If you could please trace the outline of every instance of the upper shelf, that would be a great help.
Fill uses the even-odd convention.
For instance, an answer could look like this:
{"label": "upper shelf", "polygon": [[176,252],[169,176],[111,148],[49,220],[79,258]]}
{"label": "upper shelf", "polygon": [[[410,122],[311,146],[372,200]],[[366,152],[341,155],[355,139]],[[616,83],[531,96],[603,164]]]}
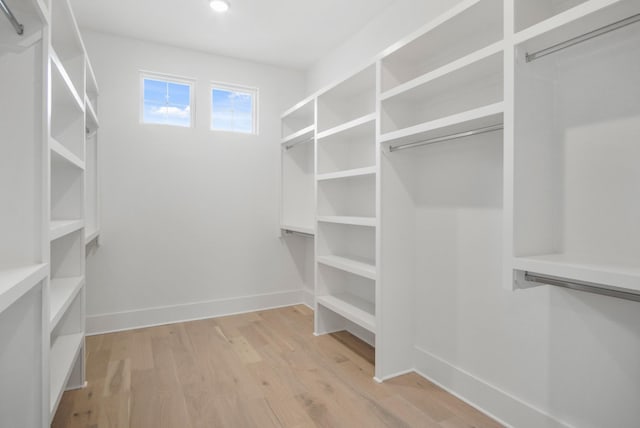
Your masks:
{"label": "upper shelf", "polygon": [[597,262],[581,257],[558,253],[544,255],[514,258],[513,269],[545,275],[581,281],[640,293],[640,265],[626,265]]}
{"label": "upper shelf", "polygon": [[388,91],[427,74],[476,51],[482,49],[503,39],[503,20],[502,1],[490,0],[467,0],[460,3],[422,28],[406,39],[391,47],[384,55],[382,62],[382,91]]}
{"label": "upper shelf", "polygon": [[375,65],[371,65],[322,93],[318,96],[317,129],[320,134],[332,128],[337,128],[358,118],[374,113],[376,109],[376,70]]}
{"label": "upper shelf", "polygon": [[307,129],[314,127],[315,123],[315,101],[311,98],[302,101],[284,113],[281,119],[283,140],[286,140],[290,138],[295,138],[294,136]]}
{"label": "upper shelf", "polygon": [[309,126],[289,135],[288,137],[284,138],[281,143],[285,147],[289,148],[298,144],[312,141],[314,136],[315,128],[314,124]]}
{"label": "upper shelf", "polygon": [[6,4],[15,17],[19,24],[21,24],[23,33],[20,35],[7,19],[3,16],[0,17],[0,55],[9,52],[19,52],[31,46],[42,38],[42,29],[47,23],[48,12],[44,3],[40,0],[4,0]]}
{"label": "upper shelf", "polygon": [[51,6],[51,46],[56,53],[61,64],[63,64],[77,93],[82,95],[81,101],[83,99],[85,90],[85,51],[81,36],[74,16],[70,5],[69,0],[54,0]]}
{"label": "upper shelf", "polygon": [[554,15],[515,34],[514,43],[520,46],[529,53],[541,50],[621,20],[640,13],[640,3],[636,0],[589,0],[563,12]]}
{"label": "upper shelf", "polygon": [[52,220],[50,223],[50,240],[53,241],[83,228],[84,226],[84,220]]}
{"label": "upper shelf", "polygon": [[33,264],[33,265],[5,268],[0,268],[0,313],[1,313],[40,282],[45,279],[48,273],[48,265],[44,264]]}
{"label": "upper shelf", "polygon": [[376,113],[370,113],[363,116],[355,118],[347,122],[341,124],[337,126],[326,130],[320,133],[318,133],[317,138],[319,140],[341,133],[356,129],[362,130],[364,125],[375,122],[376,118]]}
{"label": "upper shelf", "polygon": [[424,140],[441,137],[448,135],[460,133],[503,123],[503,118],[504,106],[503,102],[500,102],[478,108],[420,124],[415,126],[384,134],[380,136],[380,143],[401,144],[409,144]]}

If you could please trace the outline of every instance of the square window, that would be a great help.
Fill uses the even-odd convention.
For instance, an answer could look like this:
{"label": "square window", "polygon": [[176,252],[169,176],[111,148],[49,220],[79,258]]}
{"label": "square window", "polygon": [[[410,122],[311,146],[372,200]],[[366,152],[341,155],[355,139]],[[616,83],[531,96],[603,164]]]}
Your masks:
{"label": "square window", "polygon": [[211,129],[218,131],[226,131],[251,134],[257,134],[257,89],[239,86],[223,84],[213,84],[211,91]]}
{"label": "square window", "polygon": [[191,95],[193,86],[192,82],[182,79],[178,79],[160,75],[145,74],[142,74],[142,94],[141,117],[142,122],[148,124],[159,124],[183,127],[192,127],[192,99]]}

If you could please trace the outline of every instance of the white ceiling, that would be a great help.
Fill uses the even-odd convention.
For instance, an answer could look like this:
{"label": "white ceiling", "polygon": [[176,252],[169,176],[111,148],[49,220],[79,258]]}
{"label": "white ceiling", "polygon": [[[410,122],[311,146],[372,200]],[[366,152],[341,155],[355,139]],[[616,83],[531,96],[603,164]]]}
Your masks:
{"label": "white ceiling", "polygon": [[302,69],[307,68],[360,29],[394,0],[229,0],[232,8],[225,14],[217,14],[210,9],[207,0],[71,0],[79,27],[120,35],[266,63]]}

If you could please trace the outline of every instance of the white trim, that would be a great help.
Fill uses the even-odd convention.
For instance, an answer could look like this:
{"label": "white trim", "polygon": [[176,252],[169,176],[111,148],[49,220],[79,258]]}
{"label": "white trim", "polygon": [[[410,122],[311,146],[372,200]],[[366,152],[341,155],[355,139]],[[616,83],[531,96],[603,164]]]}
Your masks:
{"label": "white trim", "polygon": [[303,290],[291,290],[280,292],[234,298],[221,299],[204,302],[192,303],[168,306],[147,308],[138,310],[88,316],[86,320],[86,336],[176,323],[245,313],[294,305],[302,303],[305,299]]}
{"label": "white trim", "polygon": [[[414,362],[416,373],[442,388],[451,394],[507,427],[536,428],[540,427],[551,428],[566,428],[570,425],[527,403],[511,394],[444,360],[432,354],[416,345],[414,355]],[[502,415],[501,419],[495,415]]]}
{"label": "white trim", "polygon": [[[196,79],[174,75],[143,70],[139,70],[140,79],[139,80],[140,91],[139,96],[139,124],[144,125],[151,125],[170,126],[178,128],[182,128],[191,129],[195,128],[195,118],[196,114],[195,109],[196,104],[195,100],[196,88]],[[166,123],[148,123],[144,121],[144,82],[145,78],[153,80],[175,83],[181,84],[189,86],[189,103],[190,123],[188,127]]]}

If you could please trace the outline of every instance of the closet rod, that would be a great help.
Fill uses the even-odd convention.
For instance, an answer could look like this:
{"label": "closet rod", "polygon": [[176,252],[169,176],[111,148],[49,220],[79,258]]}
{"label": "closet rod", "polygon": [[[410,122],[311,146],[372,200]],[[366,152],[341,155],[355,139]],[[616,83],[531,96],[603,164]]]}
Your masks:
{"label": "closet rod", "polygon": [[5,2],[5,0],[0,0],[0,8],[4,14],[10,22],[18,35],[22,35],[24,32],[24,26],[17,21],[17,20]]}
{"label": "closet rod", "polygon": [[394,146],[389,146],[389,151],[392,152],[411,148],[420,146],[442,142],[457,139],[473,136],[496,131],[503,129],[503,124],[498,124],[489,126],[473,130],[460,133],[452,134],[440,137]]}
{"label": "closet rod", "polygon": [[553,277],[543,276],[527,272],[525,272],[524,280],[527,281],[550,285],[586,292],[633,301],[640,301],[640,293],[609,288],[605,288],[591,283],[574,281]]}
{"label": "closet rod", "polygon": [[290,235],[293,234],[299,235],[303,237],[309,237],[313,238],[315,237],[313,234],[296,231],[287,229],[282,229],[285,233],[286,234]]}
{"label": "closet rod", "polygon": [[640,21],[640,13],[594,30],[549,47],[532,53],[527,53],[525,57],[527,62],[530,62],[545,56],[567,48],[608,33]]}
{"label": "closet rod", "polygon": [[314,137],[310,137],[310,138],[296,142],[293,143],[285,146],[285,149],[288,150],[292,148],[297,145],[313,141],[314,139]]}

